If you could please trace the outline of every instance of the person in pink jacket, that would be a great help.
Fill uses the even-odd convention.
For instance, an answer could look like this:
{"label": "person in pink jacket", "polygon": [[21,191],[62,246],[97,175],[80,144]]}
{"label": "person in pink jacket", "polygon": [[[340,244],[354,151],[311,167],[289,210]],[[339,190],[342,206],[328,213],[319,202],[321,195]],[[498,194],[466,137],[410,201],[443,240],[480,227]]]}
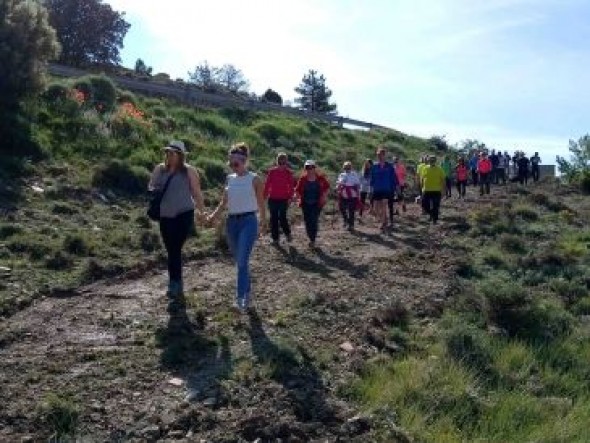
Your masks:
{"label": "person in pink jacket", "polygon": [[398,200],[401,204],[403,212],[406,212],[405,191],[407,186],[406,179],[406,167],[402,160],[397,157],[393,157],[393,162],[398,183]]}

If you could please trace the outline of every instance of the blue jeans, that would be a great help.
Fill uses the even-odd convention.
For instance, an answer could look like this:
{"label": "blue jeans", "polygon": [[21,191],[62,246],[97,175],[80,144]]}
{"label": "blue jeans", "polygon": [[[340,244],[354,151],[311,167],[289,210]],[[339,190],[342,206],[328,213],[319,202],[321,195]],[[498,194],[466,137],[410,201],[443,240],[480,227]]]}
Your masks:
{"label": "blue jeans", "polygon": [[236,295],[239,306],[247,307],[250,301],[251,283],[250,279],[249,262],[250,256],[258,236],[258,220],[256,214],[250,214],[243,216],[228,216],[227,225],[227,233],[228,243],[236,263],[237,271],[237,288]]}

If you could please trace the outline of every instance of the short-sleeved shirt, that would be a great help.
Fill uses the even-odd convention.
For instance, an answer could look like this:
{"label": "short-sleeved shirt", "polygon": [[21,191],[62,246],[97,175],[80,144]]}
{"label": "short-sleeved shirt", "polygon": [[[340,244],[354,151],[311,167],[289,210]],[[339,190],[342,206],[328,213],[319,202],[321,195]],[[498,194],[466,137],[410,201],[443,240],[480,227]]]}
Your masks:
{"label": "short-sleeved shirt", "polygon": [[445,173],[441,167],[437,166],[427,165],[422,171],[422,188],[423,192],[442,192],[443,188],[443,184],[445,179]]}

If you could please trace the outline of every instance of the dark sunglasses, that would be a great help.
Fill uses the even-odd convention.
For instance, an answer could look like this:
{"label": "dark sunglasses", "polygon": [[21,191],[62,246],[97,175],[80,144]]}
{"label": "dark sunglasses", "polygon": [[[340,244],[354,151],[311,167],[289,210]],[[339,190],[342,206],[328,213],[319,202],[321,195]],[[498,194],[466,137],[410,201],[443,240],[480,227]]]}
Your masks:
{"label": "dark sunglasses", "polygon": [[307,170],[311,170],[315,169],[315,166],[305,166],[306,171]]}

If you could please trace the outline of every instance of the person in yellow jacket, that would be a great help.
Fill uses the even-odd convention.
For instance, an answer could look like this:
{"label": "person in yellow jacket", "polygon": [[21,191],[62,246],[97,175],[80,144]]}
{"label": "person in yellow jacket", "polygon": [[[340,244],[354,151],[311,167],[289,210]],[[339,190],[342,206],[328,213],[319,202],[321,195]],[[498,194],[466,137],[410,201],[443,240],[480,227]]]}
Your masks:
{"label": "person in yellow jacket", "polygon": [[416,184],[420,194],[420,202],[422,207],[422,211],[423,215],[427,213],[423,196],[422,191],[422,175],[424,170],[428,165],[428,156],[423,154],[420,158],[420,161],[416,169]]}
{"label": "person in yellow jacket", "polygon": [[440,211],[440,206],[442,197],[442,193],[445,188],[445,178],[446,178],[444,170],[437,164],[437,160],[435,156],[430,156],[428,159],[428,165],[423,168],[420,175],[423,204],[423,206],[434,225],[438,222]]}

